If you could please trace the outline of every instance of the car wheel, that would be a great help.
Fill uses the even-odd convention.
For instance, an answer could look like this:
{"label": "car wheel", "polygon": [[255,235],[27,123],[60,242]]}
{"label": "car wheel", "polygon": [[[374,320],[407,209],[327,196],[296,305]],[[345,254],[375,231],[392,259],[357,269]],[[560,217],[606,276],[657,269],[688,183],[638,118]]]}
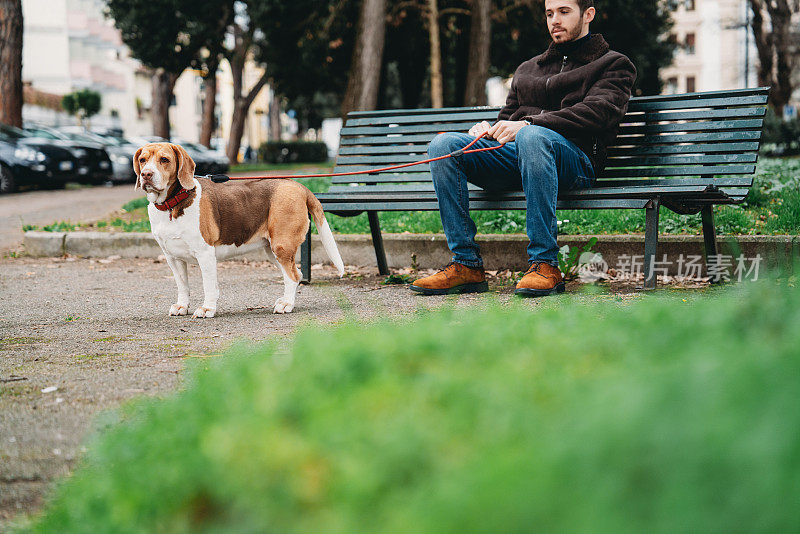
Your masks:
{"label": "car wheel", "polygon": [[14,177],[12,173],[10,168],[4,165],[0,164],[0,194],[5,194],[13,192],[15,189],[15,184]]}

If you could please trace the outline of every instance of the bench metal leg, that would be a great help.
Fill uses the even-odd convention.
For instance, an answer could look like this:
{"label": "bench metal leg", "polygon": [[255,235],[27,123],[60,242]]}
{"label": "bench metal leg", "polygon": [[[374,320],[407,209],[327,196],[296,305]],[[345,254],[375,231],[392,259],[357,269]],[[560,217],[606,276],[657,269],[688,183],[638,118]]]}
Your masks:
{"label": "bench metal leg", "polygon": [[[702,227],[704,242],[705,261],[708,272],[710,263],[719,261],[718,251],[712,205],[706,205],[701,208]],[[712,278],[711,283],[715,283],[719,281]],[[710,270],[716,272],[716,269],[712,268]]]}
{"label": "bench metal leg", "polygon": [[301,245],[301,275],[302,273],[301,283],[308,284],[311,280],[311,229],[310,226],[305,240]]}
{"label": "bench metal leg", "polygon": [[378,212],[374,211],[368,211],[368,218],[374,247],[376,255],[377,263],[380,275],[387,275],[389,274],[382,237],[378,217]]}
{"label": "bench metal leg", "polygon": [[644,290],[652,290],[656,288],[657,277],[653,267],[656,256],[658,240],[659,207],[660,203],[658,199],[653,199],[647,204],[646,209],[645,245],[644,258]]}

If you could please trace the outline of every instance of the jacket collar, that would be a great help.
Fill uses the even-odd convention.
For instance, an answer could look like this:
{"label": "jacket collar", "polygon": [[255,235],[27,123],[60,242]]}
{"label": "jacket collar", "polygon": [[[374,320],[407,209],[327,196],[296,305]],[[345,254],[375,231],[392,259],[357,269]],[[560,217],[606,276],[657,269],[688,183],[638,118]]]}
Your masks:
{"label": "jacket collar", "polygon": [[[586,44],[580,47],[569,55],[570,59],[581,64],[587,64],[598,59],[609,51],[610,47],[601,34],[593,33],[589,38]],[[563,57],[552,41],[547,50],[537,60],[537,64],[542,65],[555,61],[560,61]]]}

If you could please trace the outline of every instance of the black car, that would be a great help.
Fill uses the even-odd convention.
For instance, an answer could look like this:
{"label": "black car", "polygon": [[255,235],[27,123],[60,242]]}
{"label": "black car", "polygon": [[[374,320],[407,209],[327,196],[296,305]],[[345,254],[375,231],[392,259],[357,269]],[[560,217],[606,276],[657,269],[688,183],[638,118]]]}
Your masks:
{"label": "black car", "polygon": [[22,130],[11,126],[0,124],[0,193],[11,193],[19,186],[38,185],[55,188],[63,187],[66,182],[72,178],[76,165],[76,160],[68,149],[55,145],[51,142],[34,137]]}
{"label": "black car", "polygon": [[194,143],[179,139],[174,141],[184,147],[195,162],[197,167],[195,172],[197,175],[216,174],[223,174],[228,172],[229,164],[227,157],[223,154],[212,150],[198,143]]}
{"label": "black car", "polygon": [[[210,174],[223,174],[227,172],[229,168],[227,157],[220,153],[209,149],[202,145],[190,142],[180,138],[173,138],[171,142],[182,146],[195,163],[195,175],[200,176]],[[132,142],[142,145],[149,143],[169,142],[162,138],[154,136],[136,137]]]}
{"label": "black car", "polygon": [[59,128],[59,131],[73,140],[94,143],[102,145],[108,154],[112,163],[111,181],[115,183],[128,182],[134,182],[136,177],[133,169],[132,160],[138,146],[132,142],[118,135],[103,134],[92,131],[88,131],[76,126]]}
{"label": "black car", "polygon": [[51,128],[40,126],[27,126],[24,130],[37,137],[49,140],[54,144],[61,146],[69,150],[78,162],[74,174],[76,180],[82,183],[97,184],[111,180],[112,172],[112,163],[108,154],[101,144],[90,141],[72,139],[70,135],[63,133]]}

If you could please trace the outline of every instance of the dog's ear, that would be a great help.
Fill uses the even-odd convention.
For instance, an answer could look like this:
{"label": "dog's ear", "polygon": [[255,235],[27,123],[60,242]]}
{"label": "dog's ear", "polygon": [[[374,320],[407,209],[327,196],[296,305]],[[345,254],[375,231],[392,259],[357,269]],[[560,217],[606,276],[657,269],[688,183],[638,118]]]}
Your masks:
{"label": "dog's ear", "polygon": [[136,152],[134,156],[132,161],[134,170],[136,175],[136,179],[134,189],[136,190],[142,188],[142,183],[141,185],[140,177],[141,167],[139,162],[139,158],[144,147],[140,147]]}
{"label": "dog's ear", "polygon": [[189,190],[194,188],[194,179],[195,163],[188,154],[184,148],[179,145],[171,144],[176,156],[177,166],[177,177],[181,185],[184,189]]}

